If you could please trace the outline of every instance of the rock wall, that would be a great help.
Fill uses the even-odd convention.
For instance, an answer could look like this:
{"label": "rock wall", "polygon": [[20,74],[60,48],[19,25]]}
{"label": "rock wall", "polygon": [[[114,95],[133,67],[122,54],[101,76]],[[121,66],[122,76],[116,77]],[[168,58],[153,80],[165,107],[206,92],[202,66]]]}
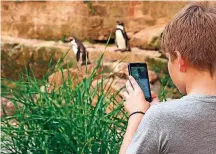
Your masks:
{"label": "rock wall", "polygon": [[85,3],[84,1],[66,1],[62,2],[54,1],[42,1],[36,2],[18,1],[8,2],[4,1],[2,4],[2,34],[7,35],[25,38],[29,38],[51,40],[56,40],[61,39],[63,35],[74,35],[82,40],[87,39],[105,41],[114,29],[117,20],[124,20],[129,37],[142,30],[148,27],[155,26],[164,26],[174,15],[177,12],[189,2],[165,2],[133,1],[114,1],[116,2],[109,1],[105,2],[99,1]]}
{"label": "rock wall", "polygon": [[[75,59],[74,53],[71,47],[70,43],[63,43],[60,41],[48,41],[32,39],[26,39],[7,36],[2,36],[1,41],[1,77],[11,79],[20,79],[21,72],[25,74],[25,68],[28,68],[34,71],[34,76],[38,78],[42,78],[47,72],[47,71],[52,72],[55,68],[55,64],[65,55],[63,64],[63,68],[72,67],[77,69],[77,63]],[[114,62],[118,62],[121,61],[125,63],[132,62],[136,62],[147,61],[147,59],[153,59],[160,63],[166,64],[168,62],[164,59],[160,58],[161,54],[157,51],[153,51],[141,50],[137,48],[132,48],[132,52],[115,52],[115,45],[110,45],[105,49],[105,45],[101,44],[92,44],[83,42],[89,52],[89,56],[90,60],[94,65],[96,63],[103,53],[104,54],[103,61],[105,66],[111,65],[111,68],[106,69],[115,72],[115,70],[111,69],[118,65]]]}
{"label": "rock wall", "polygon": [[3,36],[1,42],[1,77],[16,80],[21,78],[21,74],[26,74],[25,69],[30,69],[34,72],[34,76],[38,78],[42,78],[48,71],[52,72],[55,68],[57,63],[65,54],[66,56],[62,64],[65,68],[70,67],[77,64],[76,63],[74,56],[73,58],[73,53],[68,46],[61,46],[56,43],[57,42],[52,41],[26,40],[26,39],[10,37],[7,37]]}

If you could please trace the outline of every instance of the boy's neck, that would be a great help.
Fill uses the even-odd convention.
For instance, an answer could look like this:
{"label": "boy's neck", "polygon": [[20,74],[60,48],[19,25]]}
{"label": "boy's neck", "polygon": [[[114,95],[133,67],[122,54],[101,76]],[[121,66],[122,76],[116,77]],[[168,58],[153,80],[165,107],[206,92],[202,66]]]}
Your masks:
{"label": "boy's neck", "polygon": [[186,90],[187,94],[197,94],[212,95],[216,95],[216,73],[211,77],[210,73],[206,72],[196,72],[196,71],[189,75],[188,76],[188,77],[186,85]]}

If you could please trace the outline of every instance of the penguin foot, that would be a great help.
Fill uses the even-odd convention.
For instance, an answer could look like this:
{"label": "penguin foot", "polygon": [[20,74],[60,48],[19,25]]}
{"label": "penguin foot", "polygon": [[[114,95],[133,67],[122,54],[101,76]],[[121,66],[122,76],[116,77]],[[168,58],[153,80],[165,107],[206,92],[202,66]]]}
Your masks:
{"label": "penguin foot", "polygon": [[119,52],[117,51],[123,52],[127,50],[125,49],[117,49],[114,51]]}
{"label": "penguin foot", "polygon": [[122,52],[131,52],[131,49],[121,49],[123,50],[119,50]]}
{"label": "penguin foot", "polygon": [[87,62],[82,62],[81,64],[82,66],[87,64],[88,65],[92,63],[89,61],[86,63]]}
{"label": "penguin foot", "polygon": [[126,51],[131,52],[131,48],[127,48]]}
{"label": "penguin foot", "polygon": [[118,51],[120,51],[120,49],[115,49],[117,50],[113,50],[117,52]]}

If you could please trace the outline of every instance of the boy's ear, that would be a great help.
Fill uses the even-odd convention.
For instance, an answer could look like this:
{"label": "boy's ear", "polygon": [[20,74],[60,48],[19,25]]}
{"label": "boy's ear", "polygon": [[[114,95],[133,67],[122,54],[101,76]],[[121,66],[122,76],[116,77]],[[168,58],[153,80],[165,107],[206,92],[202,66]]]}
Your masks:
{"label": "boy's ear", "polygon": [[175,51],[177,56],[177,62],[179,66],[179,70],[182,72],[186,72],[187,68],[186,60],[183,58],[179,52],[180,51]]}

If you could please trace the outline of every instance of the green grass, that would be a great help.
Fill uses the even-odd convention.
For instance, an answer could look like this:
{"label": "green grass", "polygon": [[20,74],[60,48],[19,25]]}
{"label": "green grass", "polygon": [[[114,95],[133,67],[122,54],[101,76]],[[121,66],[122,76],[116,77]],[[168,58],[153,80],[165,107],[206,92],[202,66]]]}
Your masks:
{"label": "green grass", "polygon": [[88,0],[84,0],[84,3],[86,3],[92,15],[95,15],[96,14],[96,10],[93,8],[92,3],[92,2]]}
{"label": "green grass", "polygon": [[[68,154],[83,154],[92,153],[111,154],[118,153],[127,124],[127,119],[122,107],[122,102],[118,102],[116,98],[120,90],[113,94],[109,90],[105,91],[103,89],[104,86],[110,86],[105,84],[106,77],[103,77],[102,80],[98,81],[97,86],[93,88],[91,84],[97,75],[97,70],[100,65],[102,56],[92,72],[85,72],[89,75],[72,88],[74,83],[73,84],[74,78],[70,77],[56,90],[42,92],[39,87],[42,85],[48,85],[46,76],[43,80],[38,80],[34,77],[30,77],[27,71],[25,78],[16,83],[17,87],[9,90],[6,86],[2,86],[2,97],[5,97],[12,101],[16,109],[16,112],[9,116],[4,116],[1,120],[1,139],[2,153],[13,154],[29,153],[36,154],[53,154],[57,153]],[[92,105],[93,99],[97,102],[95,106]],[[106,112],[107,108],[112,108],[110,112]]]}

